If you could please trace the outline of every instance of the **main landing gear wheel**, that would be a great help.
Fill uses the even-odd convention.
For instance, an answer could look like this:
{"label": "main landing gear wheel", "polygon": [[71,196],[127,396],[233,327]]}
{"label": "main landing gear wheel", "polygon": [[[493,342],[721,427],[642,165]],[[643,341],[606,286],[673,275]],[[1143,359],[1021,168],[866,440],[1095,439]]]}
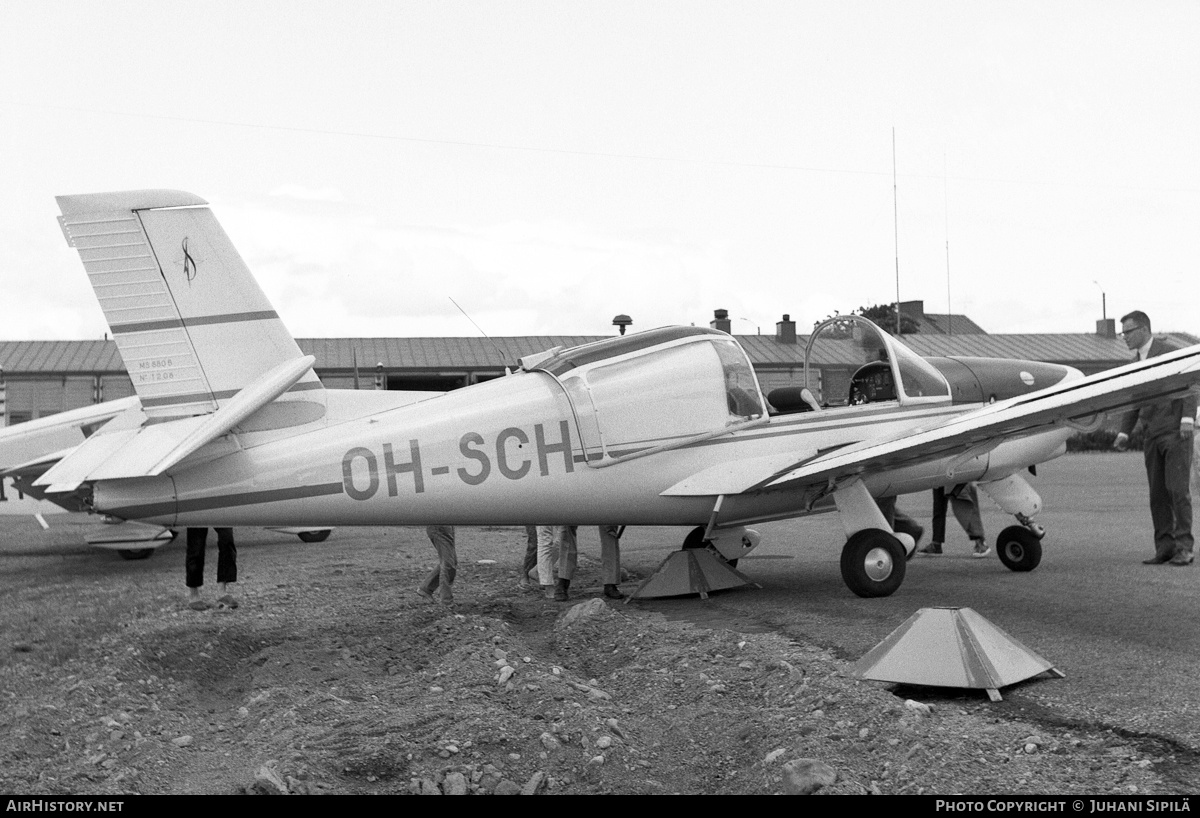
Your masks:
{"label": "main landing gear wheel", "polygon": [[1019,572],[1030,572],[1039,565],[1042,557],[1042,546],[1039,537],[1025,527],[1015,525],[1004,529],[997,539],[996,548],[999,558],[1004,565],[1011,570]]}
{"label": "main landing gear wheel", "polygon": [[854,594],[865,598],[889,596],[899,588],[903,581],[906,569],[906,553],[899,540],[889,533],[880,529],[863,529],[852,535],[844,546],[841,557],[841,571],[844,582]]}
{"label": "main landing gear wheel", "polygon": [[130,560],[140,560],[149,558],[153,553],[155,549],[149,548],[144,549],[118,549],[117,552],[123,559]]}
{"label": "main landing gear wheel", "polygon": [[331,528],[325,530],[309,531],[299,532],[297,535],[302,542],[309,543],[324,542],[331,535]]}
{"label": "main landing gear wheel", "polygon": [[[682,547],[683,550],[708,548],[709,544],[704,538],[705,526],[697,526],[689,532],[684,541]],[[714,547],[713,551],[732,568],[736,568],[738,564],[738,559],[729,560],[722,555]]]}

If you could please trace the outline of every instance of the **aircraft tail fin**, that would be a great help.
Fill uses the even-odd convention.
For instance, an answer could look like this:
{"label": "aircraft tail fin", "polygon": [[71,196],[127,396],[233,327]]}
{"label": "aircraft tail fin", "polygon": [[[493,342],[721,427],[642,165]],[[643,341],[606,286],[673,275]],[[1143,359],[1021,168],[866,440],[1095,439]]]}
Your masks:
{"label": "aircraft tail fin", "polygon": [[[56,197],[62,214],[59,220],[69,244],[77,248],[147,417],[153,418],[183,417],[215,412],[245,387],[280,366],[304,356],[204,200],[183,191],[147,190]],[[290,393],[324,389],[311,369],[289,388]]]}

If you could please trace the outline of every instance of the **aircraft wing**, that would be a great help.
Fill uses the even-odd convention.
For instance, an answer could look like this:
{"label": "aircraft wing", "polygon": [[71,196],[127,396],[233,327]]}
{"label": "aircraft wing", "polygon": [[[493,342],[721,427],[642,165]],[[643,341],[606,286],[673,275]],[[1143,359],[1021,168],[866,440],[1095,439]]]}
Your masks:
{"label": "aircraft wing", "polygon": [[790,465],[778,467],[780,456],[727,465],[720,479],[699,472],[670,488],[664,494],[729,494],[812,487],[871,472],[893,469],[958,455],[962,463],[987,452],[1004,441],[1024,437],[1059,426],[1084,426],[1103,414],[1185,394],[1200,382],[1200,345],[1198,345],[992,404],[927,427],[908,429],[889,437],[869,439],[824,453],[797,453]]}
{"label": "aircraft wing", "polygon": [[[100,404],[87,406],[11,426],[0,427],[0,468],[10,467],[40,458],[49,453],[72,448],[81,444],[95,431],[119,415],[128,412],[136,412],[140,402],[136,396]],[[144,417],[139,415],[139,424]]]}

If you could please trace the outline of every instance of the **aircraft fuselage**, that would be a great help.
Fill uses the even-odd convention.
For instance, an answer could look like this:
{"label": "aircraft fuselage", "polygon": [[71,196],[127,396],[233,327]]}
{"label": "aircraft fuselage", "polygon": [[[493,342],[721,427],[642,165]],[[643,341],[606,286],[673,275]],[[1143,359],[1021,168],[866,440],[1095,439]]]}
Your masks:
{"label": "aircraft fuselage", "polygon": [[[763,423],[599,468],[585,447],[572,406],[552,376],[535,370],[491,381],[408,406],[325,427],[240,451],[168,476],[96,483],[93,496],[97,511],[168,525],[249,525],[574,524],[696,525],[708,520],[716,495],[663,495],[665,491],[691,475],[721,464],[793,453],[810,454],[939,422],[974,408],[979,404],[900,406],[893,402],[771,417]],[[955,468],[952,481],[946,474],[953,458],[862,476],[869,490],[877,496],[919,491],[953,482],[995,479],[1061,454],[1070,428],[1009,441]],[[811,498],[789,490],[767,490],[729,497],[720,517],[722,525],[808,513]],[[609,441],[610,449],[631,452],[671,444],[660,438]]]}

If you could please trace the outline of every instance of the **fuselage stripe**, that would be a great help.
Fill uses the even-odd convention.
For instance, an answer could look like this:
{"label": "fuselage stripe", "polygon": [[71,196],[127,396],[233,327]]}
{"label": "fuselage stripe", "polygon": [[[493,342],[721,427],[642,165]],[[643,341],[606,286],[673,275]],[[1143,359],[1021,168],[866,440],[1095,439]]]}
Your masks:
{"label": "fuselage stripe", "polygon": [[104,513],[128,519],[153,518],[165,515],[260,504],[343,494],[344,490],[342,482],[212,496],[174,502],[170,501],[137,506],[129,506],[105,509]]}

